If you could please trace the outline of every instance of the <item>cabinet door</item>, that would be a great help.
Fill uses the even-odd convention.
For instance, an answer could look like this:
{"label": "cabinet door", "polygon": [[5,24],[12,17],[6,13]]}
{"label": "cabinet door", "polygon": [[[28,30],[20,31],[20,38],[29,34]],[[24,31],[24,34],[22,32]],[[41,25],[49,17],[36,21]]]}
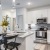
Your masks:
{"label": "cabinet door", "polygon": [[50,45],[50,30],[48,30],[47,33],[47,41]]}
{"label": "cabinet door", "polygon": [[41,12],[41,16],[43,17],[47,17],[48,15],[48,10],[46,9],[42,9]]}
{"label": "cabinet door", "polygon": [[32,11],[28,12],[27,16],[28,14],[28,23],[31,23],[36,24],[37,17],[38,18],[42,17],[41,16],[41,10],[34,10],[36,11]]}
{"label": "cabinet door", "polygon": [[50,25],[50,9],[48,9],[48,22]]}

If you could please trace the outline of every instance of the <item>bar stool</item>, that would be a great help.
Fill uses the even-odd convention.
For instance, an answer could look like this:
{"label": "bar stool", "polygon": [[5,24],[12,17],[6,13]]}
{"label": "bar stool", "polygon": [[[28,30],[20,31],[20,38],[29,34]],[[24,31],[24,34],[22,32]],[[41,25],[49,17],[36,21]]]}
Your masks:
{"label": "bar stool", "polygon": [[2,38],[0,41],[0,50],[1,50],[1,46],[3,43]]}
{"label": "bar stool", "polygon": [[[15,50],[18,50],[18,45],[19,47],[20,43],[16,43],[16,41],[15,43],[17,35],[13,36],[7,37],[5,35],[4,40],[4,46],[5,50],[9,49],[10,50],[11,50],[15,48],[17,49]],[[13,42],[6,43],[9,41],[6,41],[12,39],[15,38],[15,41]]]}
{"label": "bar stool", "polygon": [[[1,50],[1,45],[4,43],[1,37],[0,42],[0,50]],[[0,38],[2,35],[3,34],[0,34]]]}

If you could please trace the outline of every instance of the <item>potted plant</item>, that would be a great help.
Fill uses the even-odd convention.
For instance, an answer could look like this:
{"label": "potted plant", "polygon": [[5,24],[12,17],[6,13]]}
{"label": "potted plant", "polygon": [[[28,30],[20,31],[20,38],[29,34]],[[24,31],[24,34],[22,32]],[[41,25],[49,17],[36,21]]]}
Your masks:
{"label": "potted plant", "polygon": [[7,27],[9,23],[8,23],[7,19],[8,17],[7,16],[3,18],[1,26],[3,27],[3,32],[6,33],[7,31]]}

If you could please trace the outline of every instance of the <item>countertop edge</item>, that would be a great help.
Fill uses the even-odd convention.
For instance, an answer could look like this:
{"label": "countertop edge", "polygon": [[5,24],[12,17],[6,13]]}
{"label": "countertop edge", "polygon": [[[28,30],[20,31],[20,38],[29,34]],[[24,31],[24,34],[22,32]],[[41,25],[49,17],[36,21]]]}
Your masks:
{"label": "countertop edge", "polygon": [[35,33],[32,33],[28,35],[21,37],[23,36],[19,36],[17,37],[24,38],[25,38],[34,34]]}

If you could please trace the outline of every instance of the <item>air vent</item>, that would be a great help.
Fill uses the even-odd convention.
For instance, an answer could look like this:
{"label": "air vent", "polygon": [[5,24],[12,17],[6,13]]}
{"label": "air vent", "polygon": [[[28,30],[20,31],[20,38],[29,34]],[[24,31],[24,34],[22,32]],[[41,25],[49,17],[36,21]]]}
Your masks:
{"label": "air vent", "polygon": [[20,3],[18,3],[15,5],[20,5]]}

